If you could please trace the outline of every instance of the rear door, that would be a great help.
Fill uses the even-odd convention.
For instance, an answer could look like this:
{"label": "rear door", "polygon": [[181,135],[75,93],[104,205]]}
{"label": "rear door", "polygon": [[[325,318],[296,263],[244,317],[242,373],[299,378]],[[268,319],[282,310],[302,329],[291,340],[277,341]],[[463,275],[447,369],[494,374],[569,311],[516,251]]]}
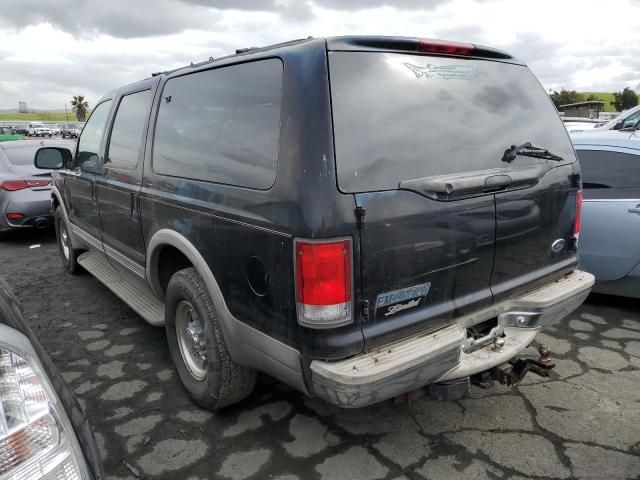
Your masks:
{"label": "rear door", "polygon": [[640,173],[640,150],[596,145],[576,145],[576,150],[581,164],[583,176],[584,200],[582,227],[580,239],[580,254],[583,267],[595,275],[598,281],[610,281],[624,278],[640,261]]}
{"label": "rear door", "polygon": [[[505,266],[510,254],[496,247],[496,232],[504,237],[507,229],[512,235],[511,257],[528,255],[525,248],[538,245],[541,237],[531,239],[524,234],[551,227],[559,204],[546,195],[546,189],[566,190],[573,173],[574,152],[564,128],[550,100],[531,72],[521,64],[477,58],[449,57],[370,51],[333,51],[329,53],[338,188],[344,193],[352,193],[365,221],[360,235],[362,262],[362,299],[369,304],[370,316],[363,329],[368,348],[449,321],[456,316],[493,304],[494,265]],[[564,158],[562,163],[519,156],[513,163],[502,162],[505,149],[528,141],[545,146]],[[543,178],[563,164],[562,173],[543,183]],[[532,271],[538,265],[537,260],[524,265],[518,272]],[[511,214],[523,219],[520,224],[503,223]],[[539,224],[540,214],[545,214],[546,225]],[[496,195],[511,194],[496,203]],[[568,201],[568,191],[557,195]],[[503,275],[513,275],[506,268]]]}

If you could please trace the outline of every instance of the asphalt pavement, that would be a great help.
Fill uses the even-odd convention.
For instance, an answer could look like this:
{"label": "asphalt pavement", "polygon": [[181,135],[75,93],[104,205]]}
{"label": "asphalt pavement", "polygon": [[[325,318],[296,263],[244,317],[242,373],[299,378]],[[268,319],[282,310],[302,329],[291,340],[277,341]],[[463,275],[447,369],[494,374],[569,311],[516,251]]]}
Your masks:
{"label": "asphalt pavement", "polygon": [[447,479],[593,478],[602,479],[640,478],[640,302],[613,297],[593,296],[566,320],[539,337],[551,348],[557,367],[549,380],[530,375],[520,385],[511,389],[498,385],[488,389],[472,388],[470,397],[456,402],[435,402],[423,398],[399,405],[391,401],[360,410],[342,410],[294,391],[263,375],[254,394],[239,404],[215,413],[201,410],[189,400],[178,379],[170,359],[163,329],[148,325],[91,275],[72,276],[62,271],[52,231],[14,233],[0,238],[0,274],[6,278],[23,304],[25,315],[42,343],[80,399],[95,432],[109,479],[314,479]]}

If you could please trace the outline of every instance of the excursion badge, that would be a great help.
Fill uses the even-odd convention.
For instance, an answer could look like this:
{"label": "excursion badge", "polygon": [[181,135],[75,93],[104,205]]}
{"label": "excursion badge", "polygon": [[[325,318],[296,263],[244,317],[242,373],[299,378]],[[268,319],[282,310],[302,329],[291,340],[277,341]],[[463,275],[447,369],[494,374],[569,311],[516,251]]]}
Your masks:
{"label": "excursion badge", "polygon": [[375,306],[375,318],[383,318],[392,316],[402,312],[414,309],[424,304],[431,285],[430,282],[410,287],[381,294],[377,296]]}

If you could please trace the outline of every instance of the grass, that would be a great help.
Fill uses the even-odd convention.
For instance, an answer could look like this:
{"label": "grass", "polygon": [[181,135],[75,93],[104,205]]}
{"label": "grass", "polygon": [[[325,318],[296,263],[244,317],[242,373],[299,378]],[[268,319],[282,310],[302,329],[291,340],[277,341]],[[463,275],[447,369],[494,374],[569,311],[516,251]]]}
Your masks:
{"label": "grass", "polygon": [[[0,112],[0,122],[5,121],[42,121],[65,122],[67,121],[67,115],[63,112],[41,112],[19,113],[6,113]],[[75,114],[69,111],[68,117],[68,121],[75,122],[76,120]]]}
{"label": "grass", "polygon": [[594,95],[597,99],[605,102],[604,109],[603,111],[608,112],[612,112],[616,111],[615,107],[609,103],[615,100],[612,93],[600,92],[580,92],[584,97],[585,101],[590,95]]}

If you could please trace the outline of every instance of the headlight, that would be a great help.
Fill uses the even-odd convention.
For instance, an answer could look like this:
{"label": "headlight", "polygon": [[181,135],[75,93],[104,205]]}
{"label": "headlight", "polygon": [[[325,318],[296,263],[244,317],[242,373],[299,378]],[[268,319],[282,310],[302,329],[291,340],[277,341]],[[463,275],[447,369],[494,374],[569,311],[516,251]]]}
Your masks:
{"label": "headlight", "polygon": [[30,343],[24,335],[4,325],[0,325],[0,398],[0,480],[36,479],[57,480],[83,480],[89,478],[86,467],[73,430],[67,415],[59,401],[54,390],[42,368]]}

